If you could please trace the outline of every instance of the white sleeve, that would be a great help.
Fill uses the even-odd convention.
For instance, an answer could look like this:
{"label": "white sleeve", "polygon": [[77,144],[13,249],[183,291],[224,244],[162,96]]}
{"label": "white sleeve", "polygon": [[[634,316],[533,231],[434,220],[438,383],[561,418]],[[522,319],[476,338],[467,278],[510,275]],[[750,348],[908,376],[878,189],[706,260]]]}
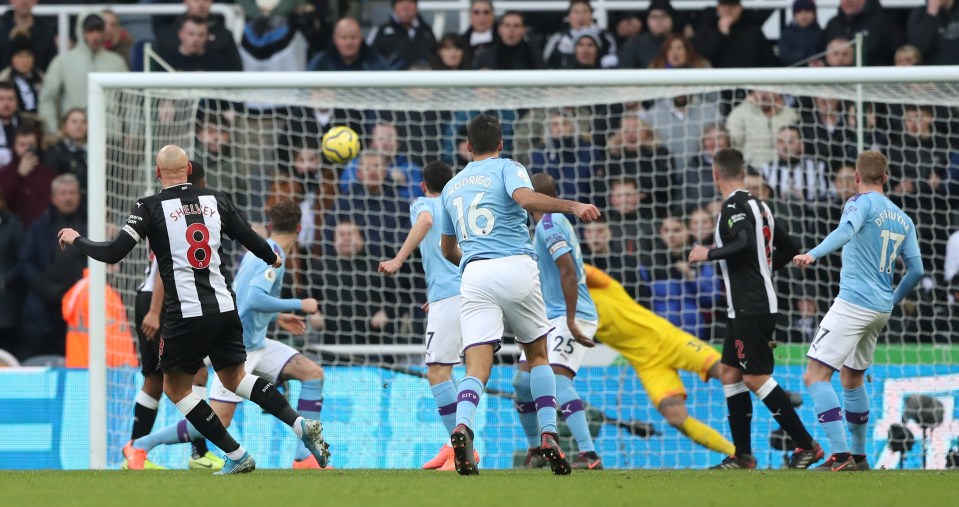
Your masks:
{"label": "white sleeve", "polygon": [[944,271],[945,282],[949,283],[951,279],[959,273],[959,231],[955,231],[950,237],[947,243],[946,248]]}

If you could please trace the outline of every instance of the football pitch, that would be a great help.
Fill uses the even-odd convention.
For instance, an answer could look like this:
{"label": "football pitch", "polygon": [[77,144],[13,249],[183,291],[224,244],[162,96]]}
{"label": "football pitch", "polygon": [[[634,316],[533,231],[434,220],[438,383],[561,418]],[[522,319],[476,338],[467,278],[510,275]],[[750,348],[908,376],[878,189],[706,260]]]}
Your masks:
{"label": "football pitch", "polygon": [[214,477],[207,471],[44,471],[0,472],[0,504],[12,506],[193,506],[337,506],[363,505],[416,506],[448,505],[467,506],[556,505],[565,507],[660,506],[720,506],[773,505],[778,507],[841,504],[877,506],[934,506],[959,505],[959,471],[878,471],[859,473],[818,473],[806,471],[672,471],[619,470],[580,472],[567,477],[553,477],[547,470],[523,471],[484,471],[479,477],[459,477],[455,473],[406,470],[344,470],[310,471],[259,470],[247,475]]}

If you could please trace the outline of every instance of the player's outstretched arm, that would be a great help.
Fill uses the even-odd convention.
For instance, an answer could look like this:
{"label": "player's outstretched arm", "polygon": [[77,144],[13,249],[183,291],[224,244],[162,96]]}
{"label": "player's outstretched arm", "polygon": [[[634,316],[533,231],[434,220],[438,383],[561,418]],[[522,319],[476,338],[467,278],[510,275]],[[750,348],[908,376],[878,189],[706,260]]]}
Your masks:
{"label": "player's outstretched arm", "polygon": [[296,299],[284,299],[271,296],[267,290],[260,286],[254,284],[249,290],[248,308],[253,311],[263,313],[290,312],[302,310],[304,306],[303,301]]}
{"label": "player's outstretched arm", "polygon": [[579,329],[579,327],[575,320],[577,304],[579,297],[579,282],[574,261],[571,253],[565,253],[555,260],[560,276],[561,286],[566,307],[566,311],[567,325],[575,341],[580,344],[587,347],[594,347],[595,343]]}
{"label": "player's outstretched arm", "polygon": [[733,240],[720,247],[710,249],[702,245],[698,245],[693,248],[688,257],[688,261],[691,263],[701,262],[709,260],[720,260],[727,259],[743,251],[748,245],[748,234],[745,228],[741,228]]}
{"label": "player's outstretched arm", "polygon": [[65,250],[68,245],[73,245],[84,254],[98,261],[110,264],[114,264],[122,260],[136,245],[138,241],[122,229],[112,241],[95,242],[83,237],[75,229],[66,228],[59,231],[58,238],[61,249]]}
{"label": "player's outstretched arm", "polygon": [[443,255],[448,261],[457,266],[459,266],[462,256],[462,251],[459,246],[456,237],[452,235],[443,234],[441,238],[441,250]]}
{"label": "player's outstretched arm", "polygon": [[805,254],[796,255],[793,259],[793,262],[797,267],[804,268],[820,258],[833,252],[841,248],[852,239],[855,234],[855,227],[849,222],[843,222],[818,245]]}
{"label": "player's outstretched arm", "polygon": [[796,245],[794,240],[780,221],[776,221],[773,233],[773,244],[774,248],[773,257],[773,271],[778,270],[791,262],[800,251]]}
{"label": "player's outstretched arm", "polygon": [[550,213],[554,212],[563,213],[569,213],[573,214],[583,222],[590,222],[599,218],[600,214],[598,208],[594,205],[581,203],[569,200],[553,198],[543,194],[535,192],[531,189],[523,187],[516,189],[512,195],[513,200],[528,212],[543,213]]}
{"label": "player's outstretched arm", "polygon": [[394,275],[402,266],[405,261],[421,243],[428,233],[433,224],[432,214],[424,211],[419,214],[415,223],[409,232],[407,237],[396,256],[390,260],[380,262],[378,271],[388,276]]}

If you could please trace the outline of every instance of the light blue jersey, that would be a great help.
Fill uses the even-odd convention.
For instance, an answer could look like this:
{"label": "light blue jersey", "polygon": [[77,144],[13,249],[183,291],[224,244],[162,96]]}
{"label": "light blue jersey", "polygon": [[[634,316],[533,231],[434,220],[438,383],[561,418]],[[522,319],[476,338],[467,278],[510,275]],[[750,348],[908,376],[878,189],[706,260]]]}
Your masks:
{"label": "light blue jersey", "polygon": [[571,254],[575,266],[578,282],[578,298],[575,318],[598,322],[598,315],[586,285],[586,277],[580,247],[576,233],[567,218],[561,213],[545,214],[535,228],[534,243],[538,258],[542,290],[549,320],[567,315],[565,297],[562,289],[560,273],[555,260],[567,253]]}
{"label": "light blue jersey", "polygon": [[[243,339],[246,350],[251,351],[263,347],[269,325],[277,316],[279,312],[289,312],[301,310],[301,301],[296,299],[278,299],[284,273],[284,267],[274,268],[250,252],[246,252],[241,262],[233,284],[236,295],[237,308],[243,329]],[[285,262],[286,258],[285,253],[272,239],[267,239],[269,243],[277,255]]]}
{"label": "light blue jersey", "polygon": [[[893,311],[893,294],[892,283],[897,257],[901,256],[904,260],[919,256],[920,252],[913,222],[902,210],[883,195],[877,192],[854,195],[845,205],[839,228],[848,224],[852,226],[853,237],[843,246],[839,299],[870,310],[887,313]],[[820,246],[809,253],[818,259],[821,255]]]}
{"label": "light blue jersey", "polygon": [[420,197],[413,201],[410,208],[411,218],[411,223],[415,224],[420,214],[427,211],[433,218],[433,224],[426,236],[420,244],[419,249],[423,259],[423,267],[425,272],[428,289],[428,302],[433,302],[448,298],[459,294],[461,280],[458,268],[443,257],[440,247],[443,211],[440,197]]}
{"label": "light blue jersey", "polygon": [[490,158],[471,162],[444,187],[441,198],[443,207],[442,234],[456,236],[463,252],[460,267],[461,272],[472,258],[492,259],[516,255],[534,255],[534,250],[531,243],[527,226],[527,212],[512,199],[513,192],[520,188],[533,189],[526,168],[516,161],[502,158]]}

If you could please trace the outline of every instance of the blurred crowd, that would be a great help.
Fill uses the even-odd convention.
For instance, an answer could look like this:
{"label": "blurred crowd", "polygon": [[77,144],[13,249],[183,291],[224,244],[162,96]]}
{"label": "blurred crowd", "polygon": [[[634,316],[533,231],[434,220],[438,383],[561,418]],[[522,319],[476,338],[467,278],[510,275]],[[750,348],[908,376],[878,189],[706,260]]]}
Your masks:
{"label": "blurred crowd", "polygon": [[[157,118],[195,125],[194,163],[204,168],[210,186],[229,192],[256,223],[266,223],[263,210],[278,199],[294,199],[305,210],[300,253],[290,260],[286,293],[322,300],[324,317],[311,331],[327,343],[414,343],[422,333],[424,284],[415,261],[395,280],[376,275],[376,263],[399,247],[409,226],[409,202],[421,195],[422,165],[439,157],[459,169],[469,162],[464,125],[477,112],[495,114],[504,125],[505,154],[525,164],[532,173],[546,171],[556,177],[562,197],[593,202],[604,210],[604,220],[580,228],[585,259],[621,280],[636,299],[691,333],[708,340],[720,334],[725,313],[723,284],[714,265],[690,266],[685,260],[691,246],[712,243],[718,204],[710,175],[714,151],[731,146],[743,151],[749,164],[748,189],[768,202],[803,248],[811,248],[838,223],[843,202],[855,193],[856,120],[864,118],[865,147],[882,150],[891,159],[889,193],[917,222],[927,275],[916,294],[896,311],[888,340],[950,343],[959,321],[959,106],[868,102],[859,116],[852,101],[822,96],[797,96],[746,88],[636,102],[558,108],[478,111],[382,111],[271,106],[264,110],[218,100],[202,101],[198,112],[161,100]],[[0,22],[0,156],[0,346],[22,359],[44,354],[63,355],[67,321],[62,299],[83,276],[86,259],[74,250],[59,251],[55,232],[66,226],[85,233],[87,73],[143,69],[142,45],[150,41],[162,60],[175,71],[211,71],[712,68],[854,65],[854,34],[866,33],[863,54],[865,65],[959,64],[959,1],[932,0],[905,13],[884,10],[876,0],[845,0],[823,27],[813,0],[795,0],[779,41],[768,41],[761,27],[769,12],[744,10],[739,0],[720,0],[715,10],[679,11],[667,0],[653,0],[645,12],[613,14],[608,30],[598,27],[588,0],[572,0],[561,17],[508,11],[496,17],[490,0],[471,1],[467,30],[436,37],[414,0],[392,0],[386,22],[371,22],[360,1],[238,0],[247,18],[243,34],[236,38],[206,0],[184,0],[184,15],[152,18],[153,38],[136,40],[109,9],[76,17],[70,51],[58,55],[55,21],[31,14],[36,0],[13,0]],[[808,341],[838,286],[839,257],[832,256],[816,271],[785,270],[779,278],[784,341]],[[343,168],[325,162],[317,142],[332,125],[349,125],[363,137],[363,153]]]}

